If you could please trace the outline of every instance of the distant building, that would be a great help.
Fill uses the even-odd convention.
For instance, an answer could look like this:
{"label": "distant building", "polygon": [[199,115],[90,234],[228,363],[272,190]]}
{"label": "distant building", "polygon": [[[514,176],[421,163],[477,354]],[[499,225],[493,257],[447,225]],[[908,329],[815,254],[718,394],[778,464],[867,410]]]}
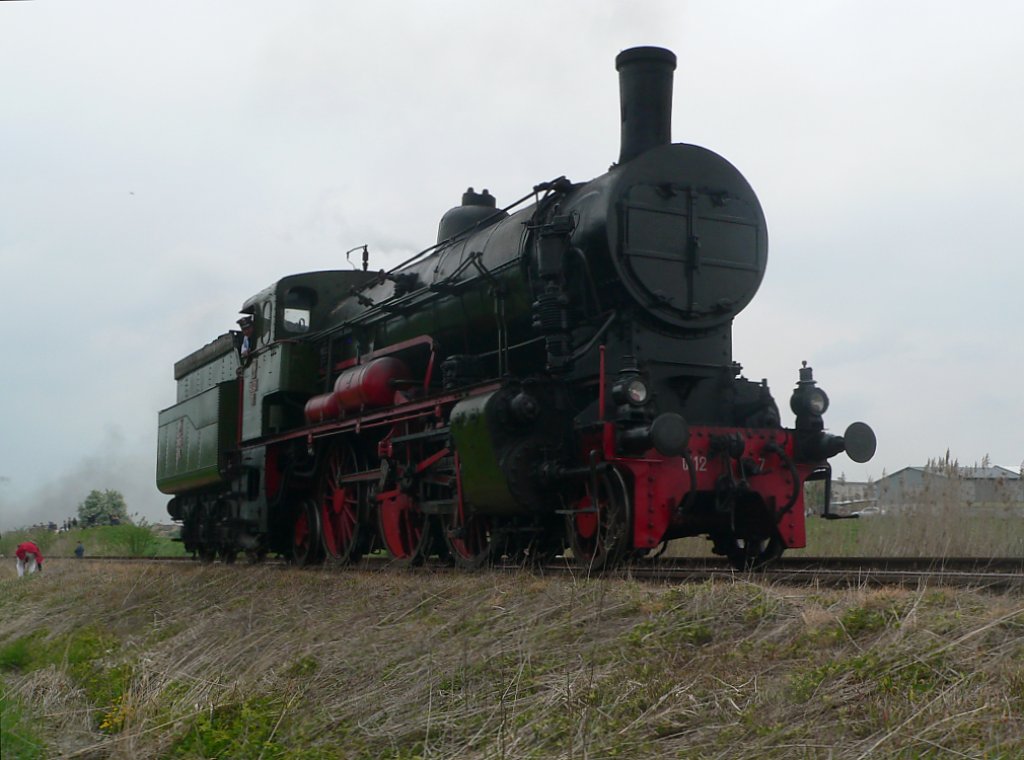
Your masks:
{"label": "distant building", "polygon": [[[962,467],[954,468],[906,467],[871,484],[871,498],[883,510],[920,506],[975,505],[995,506],[1000,505],[1024,507],[1024,480],[1019,472],[998,466],[981,467]],[[834,487],[833,500],[837,493]]]}
{"label": "distant building", "polygon": [[1024,479],[1020,471],[1015,471],[999,466],[967,468],[970,480],[974,485],[974,502],[1024,502]]}

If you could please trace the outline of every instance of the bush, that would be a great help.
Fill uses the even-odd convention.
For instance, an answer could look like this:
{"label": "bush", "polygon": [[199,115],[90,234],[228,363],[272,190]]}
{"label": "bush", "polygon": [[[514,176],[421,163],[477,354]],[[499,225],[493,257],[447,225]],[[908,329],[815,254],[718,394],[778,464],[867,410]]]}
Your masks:
{"label": "bush", "polygon": [[120,525],[109,528],[111,541],[122,549],[126,555],[138,557],[147,556],[153,556],[156,552],[158,540],[150,527],[144,523],[139,525]]}

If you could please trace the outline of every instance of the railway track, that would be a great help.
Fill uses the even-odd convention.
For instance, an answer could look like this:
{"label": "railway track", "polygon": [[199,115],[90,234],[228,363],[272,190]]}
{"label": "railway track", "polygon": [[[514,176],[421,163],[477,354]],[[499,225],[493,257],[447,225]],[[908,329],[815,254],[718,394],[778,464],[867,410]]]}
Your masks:
{"label": "railway track", "polygon": [[677,582],[727,577],[794,585],[840,587],[919,586],[925,585],[968,588],[1024,589],[1024,561],[1020,558],[974,558],[803,557],[782,559],[765,568],[749,572],[737,572],[725,560],[684,558],[661,560],[656,563],[636,564],[620,572],[638,579]]}
{"label": "railway track", "polygon": [[[724,578],[808,586],[848,587],[871,586],[919,586],[924,585],[1000,589],[1024,589],[1024,558],[915,557],[789,557],[778,560],[768,567],[748,572],[735,571],[725,559],[713,557],[693,558],[670,557],[653,560],[641,560],[603,574],[603,577],[671,583]],[[62,562],[107,562],[166,563],[197,562],[189,556],[148,558],[130,557],[91,557],[83,560],[56,558]],[[321,565],[316,570],[339,571],[353,569],[385,572],[393,569],[396,563],[383,556],[372,556],[353,566]],[[555,560],[533,570],[538,573],[584,577],[598,575],[568,561]],[[435,561],[418,569],[427,572],[467,572],[453,570],[445,562]],[[523,570],[521,565],[497,564],[492,567],[491,572],[509,572]],[[264,563],[284,567],[289,564],[281,558],[269,558]],[[244,568],[249,564],[240,558],[238,565]]]}

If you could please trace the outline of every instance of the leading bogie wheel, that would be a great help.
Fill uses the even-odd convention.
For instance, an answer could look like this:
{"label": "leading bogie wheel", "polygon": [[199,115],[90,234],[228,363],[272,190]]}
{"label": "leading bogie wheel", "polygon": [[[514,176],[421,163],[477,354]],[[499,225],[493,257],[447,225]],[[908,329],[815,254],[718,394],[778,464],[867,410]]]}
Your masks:
{"label": "leading bogie wheel", "polygon": [[618,564],[628,554],[632,537],[632,508],[629,488],[621,472],[613,467],[605,467],[586,483],[583,491],[571,505],[566,517],[566,534],[576,565],[596,571],[608,569]]}
{"label": "leading bogie wheel", "polygon": [[744,537],[734,535],[719,537],[715,542],[717,552],[724,553],[736,570],[747,571],[762,569],[769,565],[783,554],[785,547],[780,536],[776,534],[771,536],[751,535]]}

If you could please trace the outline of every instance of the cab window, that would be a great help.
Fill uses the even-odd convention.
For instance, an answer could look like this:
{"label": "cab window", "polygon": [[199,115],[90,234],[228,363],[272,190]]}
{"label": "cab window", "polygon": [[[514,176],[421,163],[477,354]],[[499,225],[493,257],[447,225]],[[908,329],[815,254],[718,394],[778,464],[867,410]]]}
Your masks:
{"label": "cab window", "polygon": [[316,301],[316,293],[312,289],[303,287],[295,287],[288,290],[285,294],[284,302],[283,323],[284,329],[293,333],[303,333],[309,331],[311,314]]}

